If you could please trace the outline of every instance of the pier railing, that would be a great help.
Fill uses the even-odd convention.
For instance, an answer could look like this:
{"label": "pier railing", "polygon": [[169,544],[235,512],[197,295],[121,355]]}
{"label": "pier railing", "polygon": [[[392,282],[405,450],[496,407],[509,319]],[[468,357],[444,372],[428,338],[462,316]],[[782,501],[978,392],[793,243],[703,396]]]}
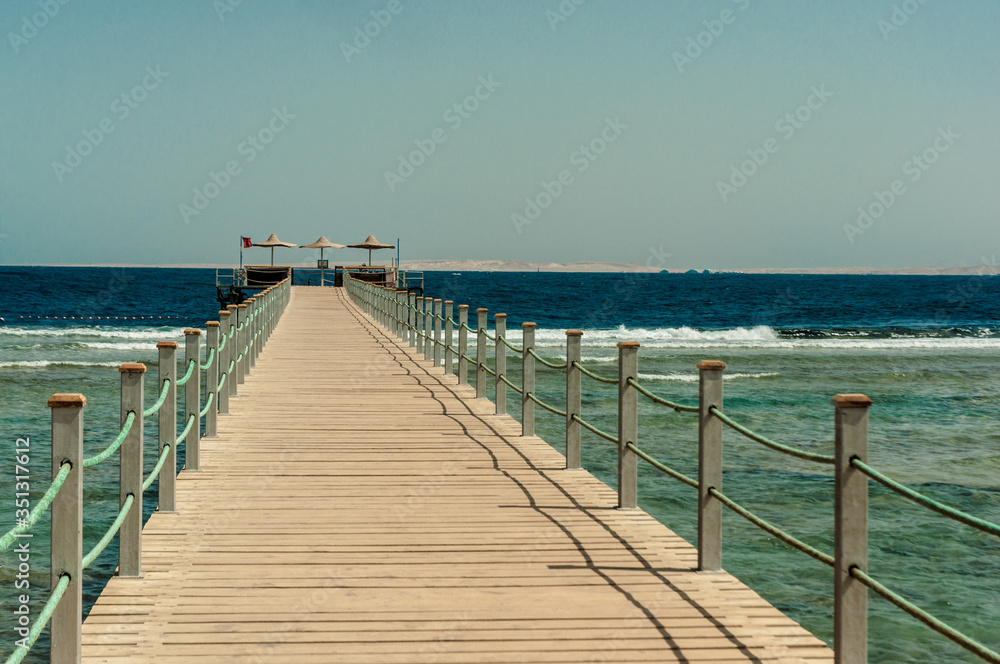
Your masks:
{"label": "pier railing", "polygon": [[[581,428],[616,446],[618,454],[618,508],[635,509],[638,500],[637,469],[639,459],[698,492],[698,571],[707,572],[722,570],[722,507],[727,508],[794,549],[834,569],[834,649],[837,664],[865,664],[867,660],[868,589],[986,662],[1000,664],[1000,654],[928,613],[868,574],[868,482],[874,481],[917,504],[972,528],[1000,537],[1000,525],[977,518],[917,492],[868,465],[868,410],[872,402],[863,394],[834,395],[834,454],[820,454],[782,444],[743,426],[723,409],[724,362],[709,360],[698,362],[699,383],[697,404],[682,404],[653,393],[638,381],[638,341],[623,341],[618,344],[617,376],[603,376],[583,366],[581,359],[582,330],[567,330],[565,363],[548,360],[535,350],[535,323],[523,322],[520,348],[507,339],[506,314],[494,314],[494,334],[488,332],[487,308],[476,309],[476,327],[469,326],[467,304],[458,305],[458,319],[453,318],[454,303],[345,278],[348,294],[369,316],[446,373],[457,373],[458,384],[469,385],[469,366],[474,367],[476,398],[486,398],[487,383],[492,381],[496,414],[506,414],[507,387],[520,395],[522,436],[534,436],[535,405],[565,420],[566,470],[581,468]],[[723,428],[731,430],[775,452],[834,468],[834,552],[820,551],[760,517],[727,496],[722,489]],[[642,398],[679,413],[698,416],[698,478],[690,478],[650,455],[639,446],[638,399]],[[618,432],[606,432],[582,417],[581,378],[616,387],[618,394]],[[536,365],[565,374],[565,410],[544,401],[535,394]],[[508,379],[506,364],[508,350],[521,357],[521,386]],[[493,369],[487,365],[488,342],[492,342],[494,353]],[[475,356],[470,356],[470,334],[475,336]]]}
{"label": "pier railing", "polygon": [[[144,407],[144,363],[121,364],[121,427],[117,436],[100,453],[84,457],[83,414],[87,400],[83,394],[54,394],[48,401],[52,423],[52,483],[25,518],[0,538],[0,552],[8,549],[23,539],[46,512],[51,509],[51,591],[47,602],[33,623],[24,616],[18,629],[19,640],[4,664],[17,664],[25,657],[47,625],[51,624],[50,663],[75,664],[81,660],[83,571],[91,565],[117,535],[119,540],[118,577],[142,577],[141,542],[144,494],[158,478],[157,511],[176,513],[175,482],[177,472],[176,449],[184,444],[186,470],[198,471],[202,420],[206,437],[215,437],[218,413],[228,413],[229,397],[235,397],[287,305],[291,286],[287,279],[220,313],[218,321],[207,321],[206,362],[201,362],[201,329],[185,329],[184,375],[177,377],[176,341],[157,342],[158,364],[157,399],[148,407]],[[111,458],[120,453],[120,510],[103,536],[89,552],[82,551],[84,471]],[[144,420],[158,416],[158,458],[148,477],[143,478]],[[178,387],[183,387],[184,426],[178,434],[176,413]],[[204,373],[204,405],[200,393]],[[25,550],[22,543],[14,551]]]}

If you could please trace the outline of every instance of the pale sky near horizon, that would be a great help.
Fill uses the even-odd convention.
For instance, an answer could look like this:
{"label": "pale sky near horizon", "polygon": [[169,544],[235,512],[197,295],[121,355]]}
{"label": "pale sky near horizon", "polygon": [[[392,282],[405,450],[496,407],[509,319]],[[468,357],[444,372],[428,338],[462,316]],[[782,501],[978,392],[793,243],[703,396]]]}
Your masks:
{"label": "pale sky near horizon", "polygon": [[[627,0],[356,0],[180,0],[139,4],[69,0],[8,0],[0,11],[0,263],[224,263],[237,261],[240,235],[263,241],[271,232],[300,245],[324,235],[336,243],[357,243],[373,232],[383,242],[400,241],[402,258],[644,262],[663,269],[714,268],[975,265],[998,254],[1000,147],[1000,3],[986,0],[703,1]],[[357,250],[327,251],[332,263],[367,258]],[[306,250],[286,250],[291,261],[308,258]],[[268,251],[254,248],[247,256],[265,262]]]}

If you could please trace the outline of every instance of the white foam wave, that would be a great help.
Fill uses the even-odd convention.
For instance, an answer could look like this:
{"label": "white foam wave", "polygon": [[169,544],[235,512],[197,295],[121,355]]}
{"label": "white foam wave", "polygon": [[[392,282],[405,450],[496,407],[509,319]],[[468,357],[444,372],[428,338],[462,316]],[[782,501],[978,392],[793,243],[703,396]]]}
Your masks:
{"label": "white foam wave", "polygon": [[16,361],[0,362],[0,368],[36,368],[59,367],[116,367],[120,366],[121,362],[80,362],[65,360],[31,360],[29,361]]}
{"label": "white foam wave", "polygon": [[[652,380],[682,382],[696,382],[700,379],[697,372],[686,373],[656,374],[640,373],[637,374],[640,380]],[[764,378],[778,376],[779,373],[769,372],[763,373],[738,373],[726,374],[725,378],[727,381],[736,379],[759,378]]]}
{"label": "white foam wave", "polygon": [[31,337],[86,337],[112,339],[151,340],[153,341],[183,338],[183,328],[171,327],[108,327],[104,326],[63,328],[57,327],[38,327],[0,326],[0,336]]}

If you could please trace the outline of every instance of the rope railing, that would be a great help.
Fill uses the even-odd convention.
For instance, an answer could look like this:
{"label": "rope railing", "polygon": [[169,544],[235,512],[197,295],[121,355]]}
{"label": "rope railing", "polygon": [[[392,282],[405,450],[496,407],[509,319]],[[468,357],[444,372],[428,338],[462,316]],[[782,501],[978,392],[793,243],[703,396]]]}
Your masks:
{"label": "rope railing", "polygon": [[619,440],[617,436],[614,436],[600,429],[575,414],[575,413],[569,416],[571,420],[579,424],[586,429],[612,443],[619,444]]}
{"label": "rope railing", "polygon": [[183,377],[178,379],[177,382],[178,387],[185,385],[191,378],[194,372],[196,365],[198,364],[196,360],[193,359],[189,362],[187,371]]}
{"label": "rope railing", "polygon": [[676,403],[659,396],[646,389],[635,380],[629,377],[626,382],[636,389],[638,393],[643,395],[653,402],[671,408],[677,412],[694,413],[699,413],[699,406],[688,406]]}
{"label": "rope railing", "polygon": [[996,536],[1000,536],[1000,525],[979,518],[951,507],[941,502],[928,497],[902,484],[873,468],[856,457],[851,459],[850,464],[873,480],[902,496],[932,511],[986,533]]}
{"label": "rope railing", "polygon": [[625,446],[639,457],[668,476],[672,477],[693,488],[698,489],[700,484],[695,480],[669,467],[642,451],[633,442],[628,442]]}
{"label": "rope railing", "polygon": [[195,415],[191,415],[188,419],[185,427],[177,437],[175,442],[178,445],[185,439],[190,432],[196,420]]}
{"label": "rope railing", "polygon": [[833,464],[836,458],[832,455],[825,455],[810,452],[778,443],[767,438],[735,422],[715,406],[710,406],[709,411],[717,418],[732,429],[740,433],[747,438],[778,452],[800,459],[825,464]]}
{"label": "rope railing", "polygon": [[562,417],[566,417],[567,413],[554,407],[540,399],[533,393],[529,392],[526,397],[544,409],[552,413]]}
{"label": "rope railing", "polygon": [[726,496],[714,487],[709,487],[707,492],[733,511],[758,527],[788,545],[826,565],[833,567],[835,562],[833,557],[801,541],[777,527],[754,514]]}
{"label": "rope railing", "polygon": [[[525,324],[524,346],[517,348],[505,337],[505,327],[498,326],[493,335],[485,329],[485,310],[479,310],[478,324],[474,329],[465,318],[468,307],[463,304],[461,321],[448,318],[462,334],[471,333],[476,336],[459,337],[459,384],[469,384],[468,371],[476,369],[477,381],[487,374],[496,377],[497,392],[505,385],[523,394],[522,421],[529,417],[534,431],[535,405],[566,420],[566,468],[580,468],[580,432],[582,428],[618,446],[620,458],[619,479],[619,507],[636,507],[636,462],[623,463],[630,454],[675,480],[699,491],[698,514],[716,524],[703,533],[699,525],[699,570],[721,570],[722,506],[728,509],[791,548],[835,569],[846,570],[864,586],[837,584],[833,602],[838,611],[853,612],[848,620],[837,622],[851,633],[835,637],[847,653],[837,652],[838,661],[860,661],[867,641],[867,613],[859,613],[858,587],[870,589],[915,618],[985,660],[1000,663],[1000,655],[974,639],[950,627],[871,578],[864,569],[867,557],[854,564],[851,552],[868,550],[867,529],[858,530],[854,523],[866,520],[868,508],[867,481],[872,480],[925,508],[986,533],[1000,537],[1000,526],[952,507],[904,485],[864,463],[868,446],[867,409],[872,401],[863,395],[839,395],[834,399],[836,455],[819,453],[780,443],[737,422],[714,403],[722,404],[723,362],[708,360],[699,363],[699,406],[680,403],[656,394],[639,382],[636,357],[638,342],[619,343],[619,373],[621,379],[602,376],[582,365],[579,330],[567,330],[566,364],[545,359],[534,347],[534,324]],[[728,428],[769,449],[805,461],[835,466],[836,500],[834,539],[839,539],[839,559],[803,541],[737,503],[722,492],[722,428]],[[699,481],[659,461],[636,444],[638,427],[638,395],[653,403],[683,413],[708,413],[699,428]],[[604,384],[619,385],[619,437],[581,418],[580,375]],[[567,390],[565,412],[538,398],[534,391],[534,362],[566,374]],[[496,371],[485,364],[481,342],[475,357],[469,355],[470,342],[480,342],[484,338],[495,342],[494,353],[505,347],[523,355],[521,389],[506,376],[503,362]],[[390,296],[387,307],[381,309],[382,292],[378,287],[350,280],[345,284],[351,297],[369,313],[393,326],[395,301]],[[422,327],[425,319],[445,319],[405,304],[419,314],[410,343],[416,346],[421,338],[438,345]],[[856,471],[865,477],[863,494],[849,492],[860,491],[857,479],[844,480],[848,473]],[[477,396],[485,397],[485,386],[476,384]],[[449,338],[441,345],[453,351]],[[497,413],[504,414],[498,401]]]}
{"label": "rope railing", "polygon": [[23,646],[18,646],[5,662],[5,664],[19,664],[31,649],[48,624],[56,608],[69,586],[71,579],[68,574],[62,574],[52,591],[48,600],[29,631]]}
{"label": "rope railing", "polygon": [[219,352],[221,353],[225,348],[227,344],[227,341],[230,335],[229,335],[224,332],[221,335],[221,340],[219,344]]}
{"label": "rope railing", "polygon": [[25,519],[0,538],[0,552],[7,550],[16,541],[18,537],[32,528],[46,511],[53,501],[66,480],[72,468],[72,463],[63,463],[49,487]]}
{"label": "rope railing", "polygon": [[205,363],[200,365],[200,369],[204,371],[209,369],[211,366],[216,354],[216,348],[210,348]]}
{"label": "rope railing", "polygon": [[592,372],[582,365],[580,362],[574,361],[572,365],[575,369],[579,370],[582,374],[596,381],[607,384],[618,385],[619,381],[616,377],[615,379],[604,377]]}
{"label": "rope railing", "polygon": [[98,454],[83,460],[83,467],[86,468],[100,464],[116,452],[130,432],[133,424],[136,419],[134,411],[128,413],[125,421],[118,435],[107,448]]}
{"label": "rope railing", "polygon": [[214,396],[213,391],[208,394],[204,408],[200,411],[199,416],[200,418],[205,416],[208,412],[212,404]]}
{"label": "rope railing", "polygon": [[135,500],[135,496],[129,493],[126,497],[114,521],[98,542],[82,559],[82,568],[87,569],[90,565],[103,551],[119,531],[127,516]]}
{"label": "rope railing", "polygon": [[149,476],[142,484],[142,490],[145,492],[158,477],[172,448],[169,444],[165,444],[156,463]]}
{"label": "rope railing", "polygon": [[158,412],[166,400],[169,391],[170,383],[169,379],[164,381],[158,400],[148,408],[143,411],[143,417],[146,418]]}
{"label": "rope railing", "polygon": [[849,574],[874,592],[931,629],[944,636],[963,648],[984,660],[996,664],[1000,664],[1000,654],[984,645],[979,641],[968,636],[922,609],[877,581],[856,566],[852,566],[849,570]]}
{"label": "rope railing", "polygon": [[532,347],[527,351],[535,360],[548,367],[557,370],[564,370],[568,367],[566,363],[553,363],[540,356]]}

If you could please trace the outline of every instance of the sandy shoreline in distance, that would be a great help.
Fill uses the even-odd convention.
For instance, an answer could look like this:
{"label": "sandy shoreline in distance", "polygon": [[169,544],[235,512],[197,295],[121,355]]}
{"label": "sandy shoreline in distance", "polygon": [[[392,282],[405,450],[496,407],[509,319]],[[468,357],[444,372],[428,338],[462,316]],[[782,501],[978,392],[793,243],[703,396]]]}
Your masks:
{"label": "sandy shoreline in distance", "polygon": [[[401,264],[402,269],[418,271],[473,272],[589,272],[636,273],[661,271],[639,263],[585,261],[569,263],[547,263],[509,260],[404,260]],[[775,274],[845,274],[906,275],[989,275],[1000,274],[1000,266],[982,264],[973,266],[888,268],[866,267],[784,268],[765,268],[727,269],[707,268],[714,273]],[[61,264],[7,265],[3,267],[99,267],[128,268],[173,268],[230,269],[235,265],[209,263],[148,265],[117,263],[96,263],[92,264]],[[316,269],[313,262],[285,264],[298,269]],[[677,273],[687,272],[687,268],[670,268],[668,272]],[[331,267],[335,264],[331,259]]]}

